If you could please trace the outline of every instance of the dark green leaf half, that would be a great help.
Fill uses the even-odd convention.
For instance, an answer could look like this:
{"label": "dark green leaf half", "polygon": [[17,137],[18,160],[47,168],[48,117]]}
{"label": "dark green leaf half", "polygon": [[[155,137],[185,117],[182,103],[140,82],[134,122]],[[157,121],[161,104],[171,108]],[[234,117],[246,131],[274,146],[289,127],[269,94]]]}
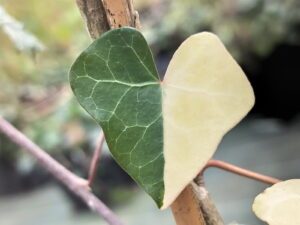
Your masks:
{"label": "dark green leaf half", "polygon": [[153,198],[159,207],[162,205],[164,190],[163,174],[164,170],[163,141],[162,100],[162,92],[159,78],[150,49],[141,33],[134,29],[130,28],[122,28],[109,31],[93,42],[77,59],[73,65],[70,72],[70,78],[71,86],[79,102],[92,117],[99,123],[103,130],[110,150],[114,158],[127,173]]}

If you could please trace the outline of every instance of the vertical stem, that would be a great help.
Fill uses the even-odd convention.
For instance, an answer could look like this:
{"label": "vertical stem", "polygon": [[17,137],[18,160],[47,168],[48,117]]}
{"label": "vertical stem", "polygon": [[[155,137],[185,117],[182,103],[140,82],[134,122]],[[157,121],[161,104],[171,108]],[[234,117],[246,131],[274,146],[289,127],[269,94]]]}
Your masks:
{"label": "vertical stem", "polygon": [[83,18],[85,22],[89,33],[92,39],[96,39],[97,38],[103,33],[110,29],[110,27],[108,23],[102,0],[76,0],[77,5]]}
{"label": "vertical stem", "polygon": [[177,225],[206,225],[206,223],[200,207],[199,200],[197,194],[196,194],[194,185],[191,183],[186,187],[173,203],[171,206],[172,212],[174,216]]}
{"label": "vertical stem", "polygon": [[108,22],[110,26],[110,28],[117,28],[125,26],[136,27],[136,12],[135,12],[132,4],[132,0],[102,0],[103,2],[104,8],[106,12]]}
{"label": "vertical stem", "polygon": [[111,29],[127,26],[139,28],[139,22],[138,13],[134,9],[133,5],[132,0],[76,0],[79,9],[81,14],[84,19],[90,35],[94,39],[99,38],[101,34]]}
{"label": "vertical stem", "polygon": [[225,225],[213,202],[209,195],[209,194],[204,186],[203,177],[199,176],[194,182],[192,182],[187,186],[173,203],[171,206],[172,211],[177,225]]}
{"label": "vertical stem", "polygon": [[195,179],[195,183],[198,185],[194,185],[195,187],[196,194],[199,200],[200,207],[204,217],[207,225],[224,225],[223,219],[221,217],[208,192],[205,187],[204,182],[203,176],[201,175],[200,175]]}

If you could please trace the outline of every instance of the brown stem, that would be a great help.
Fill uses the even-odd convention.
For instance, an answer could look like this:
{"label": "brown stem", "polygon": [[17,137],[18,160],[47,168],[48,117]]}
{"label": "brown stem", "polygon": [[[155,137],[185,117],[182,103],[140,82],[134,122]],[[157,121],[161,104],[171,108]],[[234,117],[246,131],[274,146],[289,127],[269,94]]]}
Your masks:
{"label": "brown stem", "polygon": [[90,165],[88,181],[88,185],[91,186],[96,175],[97,168],[100,156],[102,152],[103,144],[105,139],[103,131],[101,131],[101,132],[98,139],[97,140],[96,146],[94,152]]}
{"label": "brown stem", "polygon": [[205,186],[203,176],[199,175],[194,181],[197,186],[194,187],[198,198],[200,200],[199,202],[202,213],[206,223],[206,225],[224,225],[224,222],[212,200],[210,195]]}
{"label": "brown stem", "polygon": [[97,38],[103,33],[109,30],[110,28],[106,15],[103,4],[102,0],[76,0],[79,9],[81,14],[85,21],[87,28],[92,39],[96,39]]}
{"label": "brown stem", "polygon": [[0,131],[5,135],[13,142],[19,146],[25,151],[34,157],[40,165],[46,169],[57,179],[62,183],[68,187],[70,191],[71,191],[79,197],[94,211],[100,215],[106,220],[108,224],[113,225],[121,225],[123,224],[113,212],[100,200],[92,193],[90,192],[87,181],[77,176],[68,170],[64,167],[28,138],[24,134],[19,131],[3,118],[0,115]]}
{"label": "brown stem", "polygon": [[107,17],[108,22],[111,29],[117,28],[125,26],[135,27],[138,28],[138,26],[139,22],[137,21],[138,17],[137,18],[137,13],[134,9],[133,5],[132,0],[102,0]]}
{"label": "brown stem", "polygon": [[173,203],[172,202],[171,208],[177,225],[207,225],[204,218],[203,213],[201,209],[199,199],[195,191],[195,185],[192,181],[181,193]]}
{"label": "brown stem", "polygon": [[238,175],[246,177],[265,183],[273,185],[279,182],[281,182],[281,180],[268,176],[264,175],[245,169],[242,168],[229,163],[224,162],[219,160],[209,160],[209,161],[204,168],[202,172],[203,173],[207,168],[211,167],[215,167],[229,172],[234,173]]}
{"label": "brown stem", "polygon": [[90,36],[94,39],[98,38],[103,33],[111,29],[127,26],[138,28],[140,27],[139,19],[138,14],[134,9],[133,5],[132,0],[76,0],[80,12],[86,23]]}

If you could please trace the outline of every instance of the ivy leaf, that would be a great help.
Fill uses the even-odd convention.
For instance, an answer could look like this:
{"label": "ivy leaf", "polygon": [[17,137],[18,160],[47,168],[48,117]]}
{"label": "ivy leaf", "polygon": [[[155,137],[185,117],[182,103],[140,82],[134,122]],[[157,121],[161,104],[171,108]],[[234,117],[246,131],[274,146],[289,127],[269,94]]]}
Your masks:
{"label": "ivy leaf", "polygon": [[256,215],[262,220],[266,222],[270,225],[287,225],[300,224],[300,216],[299,212],[300,206],[300,179],[293,179],[278,183],[267,189],[256,197],[253,206],[253,210]]}
{"label": "ivy leaf", "polygon": [[218,38],[214,35],[206,32],[194,35],[189,38],[179,47],[169,65],[164,81],[160,81],[151,52],[144,38],[140,32],[131,28],[121,28],[107,32],[97,39],[77,58],[70,71],[70,78],[71,86],[79,102],[102,127],[110,150],[114,158],[120,165],[155,201],[159,207],[163,209],[169,206],[192,179],[197,175],[214,153],[223,135],[244,117],[251,108],[254,102],[253,92],[247,79],[240,68],[226,50]]}

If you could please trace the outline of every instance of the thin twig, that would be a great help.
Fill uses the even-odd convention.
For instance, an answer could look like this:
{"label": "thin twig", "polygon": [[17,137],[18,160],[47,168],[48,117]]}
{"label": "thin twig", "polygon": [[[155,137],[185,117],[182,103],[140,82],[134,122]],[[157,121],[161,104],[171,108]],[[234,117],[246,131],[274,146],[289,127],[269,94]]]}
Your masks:
{"label": "thin twig", "polygon": [[87,181],[77,176],[68,170],[59,163],[49,155],[42,149],[34,143],[22,133],[13,126],[10,123],[0,116],[0,131],[4,134],[13,142],[19,146],[25,151],[33,156],[41,166],[48,170],[52,175],[62,183],[68,187],[72,192],[78,196],[94,211],[100,215],[106,220],[108,224],[113,225],[124,225],[115,214],[100,200],[90,191]]}
{"label": "thin twig", "polygon": [[272,185],[282,181],[279,179],[264,175],[245,169],[223,161],[217,160],[212,160],[214,159],[208,161],[208,162],[202,171],[202,174],[207,168],[211,167],[215,167],[232,173],[249,178],[255,180],[268,184],[270,184]]}
{"label": "thin twig", "polygon": [[99,137],[98,137],[95,149],[93,155],[90,165],[88,181],[88,185],[91,186],[95,177],[99,160],[100,156],[102,152],[103,144],[105,139],[103,131],[101,131]]}

